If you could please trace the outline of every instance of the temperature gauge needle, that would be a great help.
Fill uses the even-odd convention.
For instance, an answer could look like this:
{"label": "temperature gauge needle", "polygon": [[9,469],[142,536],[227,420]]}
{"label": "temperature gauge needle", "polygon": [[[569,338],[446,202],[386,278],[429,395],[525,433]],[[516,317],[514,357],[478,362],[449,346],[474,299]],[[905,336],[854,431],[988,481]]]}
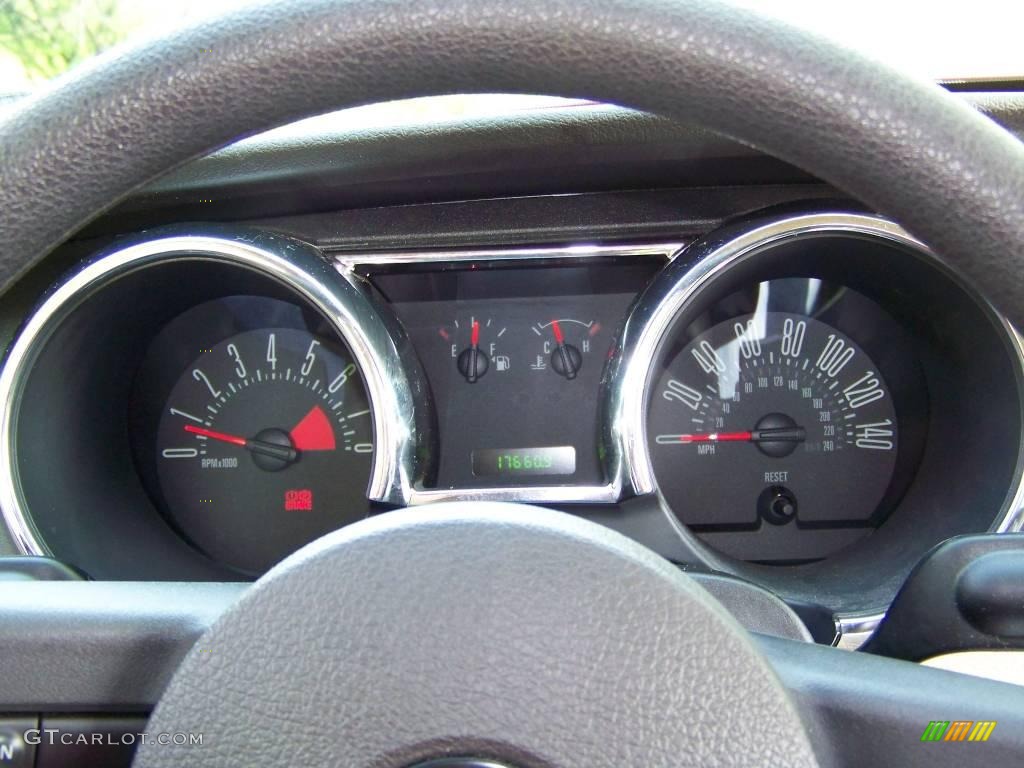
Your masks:
{"label": "temperature gauge needle", "polygon": [[278,444],[262,440],[240,437],[188,424],[183,426],[186,432],[242,447],[256,454],[260,454],[288,462],[294,462],[298,457],[298,452],[289,445]]}
{"label": "temperature gauge needle", "polygon": [[552,331],[556,344],[556,349],[553,354],[553,368],[561,375],[570,380],[576,377],[580,367],[581,359],[579,352],[574,347],[565,344],[565,337],[559,322],[555,319],[551,324]]}
{"label": "temperature gauge needle", "polygon": [[655,440],[659,444],[681,444],[727,442],[750,442],[754,443],[769,442],[803,442],[806,438],[806,430],[800,427],[782,427],[740,432],[701,433],[696,434],[658,435]]}

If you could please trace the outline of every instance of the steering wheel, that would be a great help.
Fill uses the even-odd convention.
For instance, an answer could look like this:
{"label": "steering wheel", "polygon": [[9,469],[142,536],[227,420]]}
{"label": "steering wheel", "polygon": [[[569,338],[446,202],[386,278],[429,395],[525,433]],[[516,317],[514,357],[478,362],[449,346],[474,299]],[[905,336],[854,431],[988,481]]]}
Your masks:
{"label": "steering wheel", "polygon": [[[152,716],[150,732],[203,732],[204,746],[142,745],[138,766],[299,765],[391,766],[497,764],[509,766],[812,765],[858,763],[858,749],[885,750],[895,765],[940,764],[919,735],[931,719],[999,720],[996,744],[958,745],[957,763],[1024,756],[1021,692],[900,662],[784,641],[752,641],[712,598],[671,565],[617,534],[555,512],[512,505],[462,504],[388,514],[329,535],[297,553],[258,581],[198,642],[182,662]],[[1017,326],[1024,323],[1024,146],[937,86],[916,82],[848,50],[749,11],[706,0],[362,0],[295,2],[258,6],[101,59],[53,85],[0,125],[0,281],[5,287],[71,234],[136,188],[175,166],[248,134],[332,109],[383,100],[456,92],[543,93],[612,102],[700,124],[802,167],[892,217],[966,273]]]}

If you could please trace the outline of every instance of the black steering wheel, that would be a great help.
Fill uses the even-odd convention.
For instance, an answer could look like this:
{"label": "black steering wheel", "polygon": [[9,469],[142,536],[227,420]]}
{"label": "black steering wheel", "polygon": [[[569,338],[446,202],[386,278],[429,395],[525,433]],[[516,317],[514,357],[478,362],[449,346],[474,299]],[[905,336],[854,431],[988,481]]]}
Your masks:
{"label": "black steering wheel", "polygon": [[[890,756],[892,765],[1019,761],[1024,754],[1024,696],[1018,690],[899,662],[783,641],[753,641],[710,597],[672,566],[621,536],[554,512],[508,505],[450,505],[386,515],[325,537],[270,571],[187,654],[153,715],[150,731],[206,733],[203,746],[143,745],[136,766],[283,765],[406,766],[465,758],[510,766],[814,765],[862,764],[866,754]],[[709,0],[297,0],[261,5],[97,61],[39,95],[0,126],[0,284],[8,285],[82,225],[155,176],[240,137],[330,109],[383,100],[455,92],[546,93],[612,102],[703,125],[792,162],[892,217],[964,272],[1018,326],[1024,323],[1024,146],[935,85],[916,82],[851,52],[757,14]],[[996,738],[983,745],[958,745],[955,757],[919,740],[934,719],[997,720]]]}

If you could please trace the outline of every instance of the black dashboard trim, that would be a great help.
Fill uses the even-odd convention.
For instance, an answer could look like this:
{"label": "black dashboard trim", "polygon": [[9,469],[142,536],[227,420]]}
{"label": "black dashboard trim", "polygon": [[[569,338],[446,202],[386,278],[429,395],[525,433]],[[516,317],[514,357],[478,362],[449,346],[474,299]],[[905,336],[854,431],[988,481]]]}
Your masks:
{"label": "black dashboard trim", "polygon": [[[258,135],[187,164],[145,187],[83,230],[84,237],[130,231],[168,221],[211,220],[234,221],[348,209],[542,195],[655,189],[790,185],[813,187],[819,184],[811,175],[747,146],[704,129],[620,107],[583,103],[577,105],[474,118],[351,129],[331,114],[308,121],[300,127]],[[1024,137],[1024,94],[1010,90],[961,90],[957,85],[958,96],[1020,138]]]}

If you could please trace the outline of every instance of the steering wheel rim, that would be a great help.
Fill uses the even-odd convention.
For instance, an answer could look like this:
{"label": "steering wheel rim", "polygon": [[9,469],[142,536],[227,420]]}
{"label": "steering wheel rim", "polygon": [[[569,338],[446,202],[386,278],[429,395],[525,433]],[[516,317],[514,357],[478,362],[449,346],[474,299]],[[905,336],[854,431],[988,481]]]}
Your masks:
{"label": "steering wheel rim", "polygon": [[415,0],[281,1],[248,9],[100,59],[44,91],[0,125],[0,242],[0,287],[4,287],[80,227],[139,186],[183,162],[244,136],[331,109],[376,101],[451,92],[519,92],[577,96],[620,104],[703,125],[793,163],[886,213],[957,266],[1018,326],[1024,325],[1024,274],[1005,256],[1024,253],[1024,147],[1009,134],[934,84],[915,81],[863,56],[759,14],[711,0],[516,0],[438,0],[426,5]]}
{"label": "steering wheel rim", "polygon": [[1013,322],[1024,326],[1024,270],[1015,269],[1018,254],[1024,254],[1024,147],[1003,130],[933,84],[914,81],[875,62],[766,17],[709,0],[434,0],[429,6],[415,0],[285,1],[255,7],[106,57],[53,84],[0,124],[0,239],[0,287],[5,288],[71,234],[138,187],[179,164],[249,134],[332,109],[376,101],[451,92],[546,93],[612,102],[703,125],[793,163],[889,215],[968,275]]}

